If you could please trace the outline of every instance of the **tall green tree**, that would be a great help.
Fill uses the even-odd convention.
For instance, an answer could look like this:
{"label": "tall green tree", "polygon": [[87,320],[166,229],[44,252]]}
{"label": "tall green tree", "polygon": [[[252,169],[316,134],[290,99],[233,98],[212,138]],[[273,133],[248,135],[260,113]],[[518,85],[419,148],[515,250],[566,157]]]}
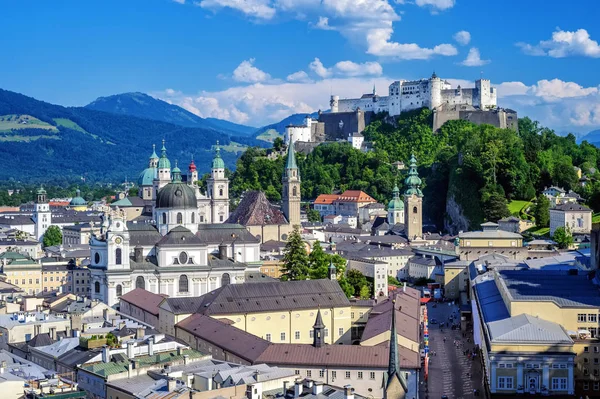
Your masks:
{"label": "tall green tree", "polygon": [[281,268],[282,275],[281,279],[285,281],[292,280],[307,280],[309,273],[309,259],[306,250],[305,244],[301,237],[298,227],[296,226],[291,233],[286,244],[284,251],[283,264]]}
{"label": "tall green tree", "polygon": [[352,270],[348,270],[346,278],[347,278],[348,282],[354,290],[354,296],[361,296],[361,289],[366,286],[368,287],[368,282],[365,276],[359,271],[355,269],[350,269]]}
{"label": "tall green tree", "polygon": [[569,228],[560,227],[556,229],[552,238],[558,245],[559,249],[567,249],[573,244],[574,240],[571,232]]}
{"label": "tall green tree", "polygon": [[309,207],[311,206],[307,204],[305,209],[306,209],[307,218],[309,222],[321,222],[321,216],[319,212],[316,210]]}
{"label": "tall green tree", "polygon": [[50,225],[46,231],[43,237],[43,243],[44,247],[59,245],[62,243],[62,233],[59,227],[55,225]]}
{"label": "tall green tree", "polygon": [[506,198],[501,193],[494,189],[484,189],[482,196],[482,205],[485,218],[489,221],[497,222],[498,220],[510,215],[510,211],[509,211]]}
{"label": "tall green tree", "polygon": [[536,200],[536,203],[533,209],[533,215],[535,219],[536,226],[541,227],[549,227],[549,215],[550,203],[547,197],[542,194],[539,194]]}

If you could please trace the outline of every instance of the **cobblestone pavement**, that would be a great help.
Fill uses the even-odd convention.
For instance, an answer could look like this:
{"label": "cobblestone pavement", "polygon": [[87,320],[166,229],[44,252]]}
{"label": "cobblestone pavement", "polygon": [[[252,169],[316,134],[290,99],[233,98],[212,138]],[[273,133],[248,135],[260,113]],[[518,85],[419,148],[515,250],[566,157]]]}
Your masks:
{"label": "cobblestone pavement", "polygon": [[[439,399],[445,394],[451,399],[459,399],[474,398],[474,389],[481,391],[481,373],[479,365],[479,359],[471,360],[464,354],[464,350],[472,350],[474,346],[472,342],[472,333],[468,333],[464,338],[462,330],[453,330],[447,326],[451,314],[457,315],[458,306],[450,306],[446,303],[440,303],[434,308],[432,304],[428,304],[428,310],[429,320],[435,319],[438,323],[429,325],[430,345],[430,361],[428,381],[423,383],[420,394],[420,399]],[[447,325],[442,330],[440,326],[441,321]]]}

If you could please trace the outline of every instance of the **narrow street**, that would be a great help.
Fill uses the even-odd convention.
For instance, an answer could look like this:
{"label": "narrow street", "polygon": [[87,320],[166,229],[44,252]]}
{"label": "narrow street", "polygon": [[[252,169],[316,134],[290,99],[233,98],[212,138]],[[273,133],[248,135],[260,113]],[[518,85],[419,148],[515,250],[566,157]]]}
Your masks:
{"label": "narrow street", "polygon": [[[451,314],[457,315],[458,306],[448,306],[448,303],[440,303],[434,308],[432,303],[428,304],[430,347],[430,356],[429,375],[427,383],[428,393],[423,389],[420,398],[438,399],[445,395],[450,399],[465,399],[474,397],[474,389],[481,391],[481,378],[478,359],[472,361],[464,352],[468,350],[473,350],[472,334],[468,333],[464,338],[460,329],[452,330],[448,319]],[[432,324],[430,320],[436,320],[437,324]],[[440,328],[441,323],[445,323],[444,327]]]}

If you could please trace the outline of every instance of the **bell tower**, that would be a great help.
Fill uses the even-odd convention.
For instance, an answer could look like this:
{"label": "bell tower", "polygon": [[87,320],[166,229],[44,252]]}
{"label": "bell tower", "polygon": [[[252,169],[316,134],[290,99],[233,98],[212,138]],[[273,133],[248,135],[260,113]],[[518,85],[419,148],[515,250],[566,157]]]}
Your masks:
{"label": "bell tower", "polygon": [[404,212],[405,234],[409,240],[413,240],[422,238],[422,214],[423,194],[420,188],[422,182],[418,175],[417,168],[417,161],[413,153],[410,160],[409,175],[405,180],[405,184],[408,188],[405,193],[404,198]]}
{"label": "bell tower", "polygon": [[51,224],[51,214],[49,206],[47,199],[47,194],[46,190],[41,186],[37,193],[37,197],[34,209],[33,217],[35,225],[35,235],[37,240],[41,241],[46,231]]}
{"label": "bell tower", "polygon": [[300,225],[300,204],[301,200],[300,185],[300,176],[295,157],[294,144],[290,143],[288,150],[287,162],[282,180],[283,191],[282,200],[282,210],[291,226]]}
{"label": "bell tower", "polygon": [[225,174],[225,165],[223,160],[220,155],[220,148],[219,143],[217,140],[215,156],[212,163],[211,175],[207,182],[208,196],[211,202],[211,223],[224,223],[229,217],[229,198],[228,194],[229,186],[229,181]]}

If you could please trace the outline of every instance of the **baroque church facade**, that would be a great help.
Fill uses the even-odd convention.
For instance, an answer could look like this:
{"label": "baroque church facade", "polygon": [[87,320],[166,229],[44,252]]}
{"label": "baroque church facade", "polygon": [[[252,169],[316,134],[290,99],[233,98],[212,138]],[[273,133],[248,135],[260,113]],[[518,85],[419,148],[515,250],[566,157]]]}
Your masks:
{"label": "baroque church facade", "polygon": [[100,233],[90,238],[90,280],[92,297],[113,306],[117,304],[120,296],[136,288],[142,288],[151,292],[176,297],[197,296],[202,295],[224,285],[244,282],[250,274],[259,272],[259,241],[243,225],[222,223],[229,217],[228,181],[225,175],[225,166],[217,146],[206,194],[201,193],[197,184],[198,176],[195,166],[192,161],[185,179],[177,164],[172,168],[163,142],[160,158],[155,152],[151,155],[149,165],[140,176],[140,195],[143,199],[152,201],[152,223],[142,220],[127,221],[125,212],[117,207],[104,214]]}

